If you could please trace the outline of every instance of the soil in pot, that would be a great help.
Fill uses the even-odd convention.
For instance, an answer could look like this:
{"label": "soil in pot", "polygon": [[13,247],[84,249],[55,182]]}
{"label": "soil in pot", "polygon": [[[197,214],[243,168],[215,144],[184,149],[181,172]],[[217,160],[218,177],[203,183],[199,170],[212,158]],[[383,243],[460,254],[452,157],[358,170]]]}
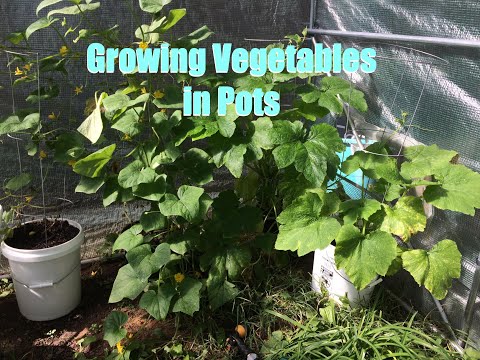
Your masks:
{"label": "soil in pot", "polygon": [[6,244],[17,249],[32,250],[42,249],[60,245],[74,238],[79,233],[79,229],[69,224],[68,221],[55,219],[57,220],[44,219],[44,220],[24,224],[20,227],[15,229],[11,238],[5,240]]}

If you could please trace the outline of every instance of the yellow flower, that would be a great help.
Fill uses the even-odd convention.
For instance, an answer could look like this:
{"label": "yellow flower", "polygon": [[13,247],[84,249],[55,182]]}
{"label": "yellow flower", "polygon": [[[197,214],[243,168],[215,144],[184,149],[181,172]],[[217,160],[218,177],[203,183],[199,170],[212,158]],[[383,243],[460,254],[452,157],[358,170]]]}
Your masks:
{"label": "yellow flower", "polygon": [[160,99],[164,97],[165,94],[159,90],[156,90],[153,95],[156,99]]}
{"label": "yellow flower", "polygon": [[69,51],[68,47],[64,45],[59,49],[60,56],[61,55],[63,57],[65,57]]}
{"label": "yellow flower", "polygon": [[77,161],[72,159],[70,160],[66,163],[70,166],[74,166],[76,162]]}
{"label": "yellow flower", "polygon": [[15,75],[17,76],[22,75],[25,73],[17,67],[16,66]]}
{"label": "yellow flower", "polygon": [[33,196],[25,196],[25,201],[26,203],[30,203],[33,198]]}
{"label": "yellow flower", "polygon": [[41,159],[45,159],[47,157],[47,153],[43,150],[42,149],[39,153],[40,160]]}
{"label": "yellow flower", "polygon": [[92,278],[93,277],[97,274],[97,271],[92,271],[91,274]]}
{"label": "yellow flower", "polygon": [[22,67],[27,71],[30,71],[31,69],[31,65],[33,64],[27,64]]}
{"label": "yellow flower", "polygon": [[138,47],[144,50],[148,48],[149,46],[147,42],[142,41],[142,42],[139,43]]}
{"label": "yellow flower", "polygon": [[77,95],[78,95],[83,92],[83,85],[79,85],[81,86],[76,86],[74,90],[76,96]]}
{"label": "yellow flower", "polygon": [[177,283],[180,283],[184,281],[185,277],[185,275],[181,273],[178,273],[174,275],[174,278]]}
{"label": "yellow flower", "polygon": [[123,141],[131,141],[131,136],[127,133],[125,133],[122,138]]}
{"label": "yellow flower", "polygon": [[60,113],[56,114],[52,111],[52,113],[48,115],[48,119],[53,120],[54,120],[58,119],[58,117]]}
{"label": "yellow flower", "polygon": [[147,92],[147,90],[144,86],[142,89],[141,87],[141,92],[142,94],[146,94]]}
{"label": "yellow flower", "polygon": [[124,347],[122,346],[120,340],[118,343],[117,341],[116,347],[119,354],[122,354],[124,350]]}
{"label": "yellow flower", "polygon": [[134,334],[130,333],[127,335],[128,339],[130,339],[134,336],[132,335]]}

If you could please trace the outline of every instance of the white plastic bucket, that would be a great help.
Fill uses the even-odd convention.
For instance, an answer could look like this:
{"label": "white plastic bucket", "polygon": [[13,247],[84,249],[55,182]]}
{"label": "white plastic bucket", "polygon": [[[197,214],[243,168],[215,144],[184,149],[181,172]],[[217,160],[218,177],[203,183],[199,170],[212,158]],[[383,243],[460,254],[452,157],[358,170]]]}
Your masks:
{"label": "white plastic bucket", "polygon": [[342,270],[337,269],[334,258],[335,246],[331,245],[322,250],[316,250],[314,256],[314,261],[312,275],[312,287],[316,292],[321,292],[322,285],[328,292],[331,298],[341,303],[341,298],[347,297],[351,306],[356,307],[366,305],[369,301],[373,292],[375,285],[382,281],[382,279],[376,279],[369,284],[365,289],[358,291],[350,280],[347,274]]}
{"label": "white plastic bucket", "polygon": [[79,233],[72,239],[62,244],[48,248],[35,250],[28,250],[13,248],[2,241],[1,246],[1,253],[9,260],[17,301],[21,314],[31,321],[46,321],[61,317],[72,311],[80,302],[81,298],[80,247],[84,239],[83,229],[79,224],[71,220],[67,220],[69,224],[79,229]]}

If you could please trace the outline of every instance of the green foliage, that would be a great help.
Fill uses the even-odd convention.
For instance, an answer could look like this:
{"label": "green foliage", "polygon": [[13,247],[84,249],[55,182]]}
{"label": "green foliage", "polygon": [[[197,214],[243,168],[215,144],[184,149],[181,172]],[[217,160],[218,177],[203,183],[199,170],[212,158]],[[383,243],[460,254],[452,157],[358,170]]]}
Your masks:
{"label": "green foliage", "polygon": [[428,251],[424,250],[412,250],[403,252],[402,259],[404,268],[411,273],[415,280],[420,285],[424,285],[426,289],[430,291],[437,299],[443,299],[447,294],[448,289],[451,287],[452,278],[459,278],[461,269],[461,255],[454,241],[450,240],[442,240]]}
{"label": "green foliage", "polygon": [[317,249],[322,249],[328,246],[336,237],[341,226],[336,219],[329,217],[328,214],[323,214],[322,210],[329,205],[324,202],[329,200],[324,193],[312,192],[307,193],[295,200],[278,216],[277,221],[281,224],[275,248],[279,250],[285,250],[298,251],[298,255],[302,256]]}
{"label": "green foliage", "polygon": [[361,234],[360,230],[356,227],[352,225],[344,225],[339,232],[336,237],[335,262],[340,269],[345,269],[355,287],[359,289],[365,288],[378,275],[384,276],[387,272],[391,263],[396,257],[396,242],[392,235],[383,231],[377,230],[366,235]]}
{"label": "green foliage", "polygon": [[[471,214],[480,206],[479,175],[461,165],[451,164],[456,152],[421,146],[405,150],[405,161],[401,166],[386,144],[372,144],[364,151],[359,151],[340,164],[338,153],[346,149],[335,127],[317,121],[329,113],[342,114],[347,105],[361,111],[368,110],[363,93],[343,78],[311,74],[268,73],[261,77],[235,74],[207,74],[194,80],[186,74],[155,76],[136,72],[125,76],[119,84],[90,84],[84,89],[75,83],[76,90],[90,93],[84,119],[70,119],[78,127],[75,133],[54,125],[60,115],[52,109],[50,124],[30,109],[0,119],[0,135],[11,133],[31,134],[28,151],[32,156],[45,146],[54,151],[53,160],[70,166],[81,176],[75,191],[87,194],[100,192],[104,207],[138,200],[149,205],[116,239],[111,250],[125,252],[128,263],[119,270],[108,301],[113,302],[140,297],[139,305],[155,318],[163,319],[174,311],[192,315],[204,304],[212,309],[217,309],[236,298],[253,272],[260,275],[263,261],[281,264],[286,257],[273,249],[295,251],[301,256],[337,241],[336,261],[360,290],[377,276],[390,274],[403,267],[410,271],[413,251],[399,251],[394,235],[406,240],[426,227],[423,200],[439,208]],[[100,2],[84,1],[65,2],[56,0],[44,0],[37,6],[37,13],[48,12],[22,32],[9,36],[11,43],[19,43],[50,29],[60,36],[64,44],[57,54],[32,62],[19,58],[11,64],[20,66],[15,86],[29,86],[48,73],[68,74],[69,69],[79,66],[80,41],[99,41],[114,47],[157,47],[166,40],[172,47],[192,48],[213,34],[206,26],[176,40],[171,29],[185,17],[186,9],[164,9],[172,0],[138,0],[138,7],[152,20],[137,27],[134,36],[138,41],[129,45],[119,41],[121,28],[91,29],[87,17],[100,6]],[[238,91],[277,90],[293,99],[293,107],[274,117],[238,116],[230,105],[226,116],[218,116],[215,107],[209,117],[183,117],[183,86],[201,86],[215,98],[219,86],[230,85]],[[457,273],[458,253],[454,244],[441,249],[449,269],[440,280],[429,264],[413,274],[415,280],[440,297]],[[348,199],[340,185],[341,178],[359,170],[376,181],[375,188],[362,191],[362,199]],[[205,186],[216,179],[215,167],[228,170],[237,179],[235,191],[225,190],[212,199]],[[28,103],[42,102],[42,110],[59,94],[59,85],[50,83],[35,91],[28,90]],[[56,27],[65,14],[78,21],[86,28],[70,27],[63,36]],[[25,174],[3,185],[11,192],[27,187],[30,181]],[[435,249],[423,255],[422,264],[438,262]],[[416,186],[427,186],[423,196],[406,195]],[[297,34],[286,38],[300,47],[306,35]]]}
{"label": "green foliage", "polygon": [[117,311],[112,311],[105,320],[104,327],[104,339],[108,342],[110,346],[114,346],[114,345],[125,337],[128,331],[122,327],[128,321],[128,316],[124,313]]}

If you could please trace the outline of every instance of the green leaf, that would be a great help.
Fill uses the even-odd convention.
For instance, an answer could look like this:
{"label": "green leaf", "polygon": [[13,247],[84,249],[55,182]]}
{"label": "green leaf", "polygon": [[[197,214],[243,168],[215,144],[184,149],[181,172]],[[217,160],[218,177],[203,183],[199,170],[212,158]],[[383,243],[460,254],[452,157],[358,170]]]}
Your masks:
{"label": "green leaf", "polygon": [[390,208],[387,204],[384,208],[386,214],[381,225],[380,230],[394,234],[400,237],[405,241],[406,241],[414,234],[425,229],[427,219],[425,215],[422,200],[419,198],[411,196],[407,196],[400,198],[393,208]]}
{"label": "green leaf", "polygon": [[250,264],[251,259],[251,255],[248,249],[244,247],[236,248],[233,247],[219,250],[211,257],[209,274],[206,285],[207,284],[209,303],[212,309],[214,310],[235,298],[239,292],[234,286],[234,285],[227,281],[227,273],[233,279],[239,277],[244,268]]}
{"label": "green leaf", "polygon": [[141,224],[144,231],[147,232],[163,229],[164,228],[166,224],[166,220],[164,215],[159,211],[149,211],[142,213],[142,214],[140,218],[140,224]]}
{"label": "green leaf", "polygon": [[212,158],[218,169],[224,164],[234,177],[238,178],[243,174],[244,156],[247,151],[247,144],[243,143],[239,143],[239,139],[233,137],[229,140],[221,136],[211,138],[211,150]]}
{"label": "green leaf", "polygon": [[204,26],[187,35],[177,40],[176,47],[182,48],[181,47],[189,49],[193,47],[199,43],[201,41],[206,39],[211,35],[214,33],[206,26]]}
{"label": "green leaf", "polygon": [[112,247],[112,251],[123,249],[128,251],[143,243],[143,237],[141,234],[142,230],[142,226],[140,224],[136,224],[131,227],[123,232],[123,233],[119,235]]}
{"label": "green leaf", "polygon": [[118,119],[111,127],[112,128],[117,130],[132,137],[138,135],[142,132],[143,126],[140,121],[140,117],[143,112],[143,107],[134,107],[124,112]]}
{"label": "green leaf", "polygon": [[166,265],[170,262],[171,258],[170,244],[166,243],[160,243],[156,248],[149,260],[153,267],[155,271],[159,270],[162,267]]}
{"label": "green leaf", "polygon": [[125,107],[129,103],[130,99],[127,95],[120,93],[115,93],[117,94],[110,95],[105,98],[102,103],[104,107],[107,112],[114,112]]}
{"label": "green leaf", "polygon": [[437,170],[435,174],[435,178],[442,186],[432,185],[426,187],[423,195],[425,200],[436,207],[442,209],[456,211],[473,216],[475,213],[475,208],[480,208],[480,174],[473,171],[462,165],[448,164],[442,168]]}
{"label": "green leaf", "polygon": [[43,9],[47,7],[63,1],[64,0],[42,0],[37,7],[36,12],[37,17],[38,15],[38,13]]}
{"label": "green leaf", "polygon": [[75,15],[79,14],[83,12],[96,10],[96,9],[100,7],[100,2],[95,3],[81,4],[80,4],[59,9],[50,11],[47,15],[48,19],[49,18],[53,15],[57,14],[68,15]]}
{"label": "green leaf", "polygon": [[186,9],[171,9],[169,13],[167,19],[162,23],[160,27],[156,29],[154,27],[151,31],[160,33],[164,33],[178,23],[186,14]]}
{"label": "green leaf", "polygon": [[235,93],[238,93],[242,91],[246,91],[252,93],[256,89],[260,89],[265,93],[273,89],[274,84],[269,81],[266,76],[260,77],[256,77],[249,74],[246,74],[234,80]]}
{"label": "green leaf", "polygon": [[119,185],[124,188],[128,188],[136,186],[143,183],[152,183],[157,179],[157,175],[154,170],[143,165],[142,161],[138,160],[134,160],[119,172],[118,181]]}
{"label": "green leaf", "polygon": [[73,171],[81,175],[92,178],[98,177],[102,175],[102,171],[105,166],[110,160],[117,145],[113,144],[95,152],[76,162],[73,167]]}
{"label": "green leaf", "polygon": [[141,183],[133,188],[133,194],[138,197],[148,200],[158,202],[164,197],[167,185],[166,182],[166,175],[164,174],[155,176],[154,181],[149,183]]}
{"label": "green leaf", "polygon": [[353,224],[359,219],[368,220],[371,216],[382,208],[381,203],[376,200],[372,199],[360,199],[356,200],[348,200],[343,202],[340,206],[340,212],[345,213],[343,218],[344,224]]}
{"label": "green leaf", "polygon": [[133,300],[144,290],[148,283],[148,278],[145,278],[135,271],[129,263],[120,268],[113,285],[111,293],[109,299],[109,303],[115,303],[120,301],[125,298]]}
{"label": "green leaf", "polygon": [[23,41],[25,37],[24,32],[13,32],[6,35],[5,39],[15,45],[17,45],[22,41]]}
{"label": "green leaf", "polygon": [[165,96],[160,99],[155,99],[152,103],[161,109],[183,109],[183,94],[181,89],[177,86],[167,86],[164,92]]}
{"label": "green leaf", "polygon": [[54,156],[55,161],[64,162],[68,162],[69,160],[76,159],[84,153],[85,149],[83,143],[83,139],[81,135],[77,133],[74,132],[70,133],[64,133],[57,136],[54,143],[54,147],[55,151]]}
{"label": "green leaf", "polygon": [[403,268],[402,253],[407,250],[397,245],[397,249],[396,251],[397,255],[390,265],[388,270],[385,276],[392,276],[397,273],[397,272]]}
{"label": "green leaf", "polygon": [[159,135],[163,137],[170,135],[171,129],[180,124],[182,118],[182,114],[181,110],[176,110],[168,119],[168,115],[164,112],[160,112],[162,111],[157,112],[152,116],[151,123]]}
{"label": "green leaf", "polygon": [[196,222],[204,217],[212,201],[208,195],[204,193],[204,189],[191,186],[181,185],[177,193],[178,197],[172,194],[166,194],[163,202],[159,204],[160,211],[166,216],[181,216],[189,222]]}
{"label": "green leaf", "polygon": [[173,0],[139,0],[139,4],[141,9],[146,12],[151,13],[156,13],[162,10],[163,7],[171,2]]}
{"label": "green leaf", "polygon": [[29,25],[27,29],[25,31],[25,38],[28,40],[31,35],[35,32],[41,29],[49,27],[50,25],[59,20],[59,19],[55,18],[51,18],[45,17],[39,19],[33,23]]}
{"label": "green leaf", "polygon": [[103,130],[103,123],[101,113],[101,107],[102,101],[106,94],[102,93],[98,100],[96,97],[96,106],[92,113],[87,117],[77,129],[77,131],[88,139],[93,145],[99,140]]}
{"label": "green leaf", "polygon": [[393,184],[400,184],[404,182],[401,177],[398,170],[396,158],[389,156],[389,154],[382,143],[376,143],[369,145],[365,150],[367,151],[358,151],[356,152],[345,160],[342,165],[342,172],[348,175],[361,168],[364,171],[365,175],[373,179],[384,179]]}
{"label": "green leaf", "polygon": [[333,97],[339,95],[342,100],[361,112],[367,111],[368,107],[362,92],[354,88],[350,82],[337,76],[330,77],[325,77],[322,79],[321,86],[322,94],[319,99],[319,105],[326,107],[331,111],[335,113],[341,113],[344,105],[340,102],[342,109],[334,102]]}
{"label": "green leaf", "polygon": [[149,244],[144,244],[135,247],[129,250],[126,255],[129,264],[139,277],[144,278],[149,278],[151,274],[155,271],[150,261],[150,257],[152,256],[151,247]]}
{"label": "green leaf", "polygon": [[322,249],[328,246],[335,238],[341,226],[336,219],[330,217],[326,217],[322,215],[323,202],[320,196],[317,192],[309,191],[306,194],[296,199],[277,217],[277,221],[281,224],[275,247],[278,250],[283,250],[298,251],[298,255],[302,256],[317,249]]}
{"label": "green leaf", "polygon": [[116,176],[110,176],[106,181],[103,196],[103,204],[105,208],[114,202],[117,201],[124,203],[130,201],[134,199],[131,189],[124,189],[118,184],[118,180]]}
{"label": "green leaf", "polygon": [[439,170],[448,165],[452,159],[458,155],[455,151],[439,149],[437,145],[426,146],[420,145],[418,146],[413,146],[405,148],[404,155],[408,161],[404,162],[401,167],[401,175],[406,178],[423,178],[427,176],[435,174]]}
{"label": "green leaf", "polygon": [[234,103],[227,106],[227,111],[225,116],[220,116],[217,114],[215,115],[218,125],[219,132],[222,136],[230,138],[234,134],[236,127],[235,121],[239,116],[236,111]]}
{"label": "green leaf", "polygon": [[215,310],[227,303],[233,300],[238,296],[239,292],[235,285],[231,283],[226,280],[218,284],[212,285],[208,288],[208,295],[210,307]]}
{"label": "green leaf", "polygon": [[42,87],[41,86],[40,91],[36,90],[32,91],[30,94],[26,99],[27,102],[32,103],[38,103],[39,101],[46,100],[56,97],[59,95],[59,89],[58,85],[54,85],[52,86],[48,86]]}
{"label": "green leaf", "polygon": [[212,163],[210,165],[210,157],[204,150],[193,148],[188,150],[185,154],[182,162],[182,166],[184,170],[185,175],[192,180],[195,184],[199,185],[203,185],[213,181]]}
{"label": "green leaf", "polygon": [[434,246],[428,251],[422,249],[405,251],[402,255],[403,265],[406,270],[409,271],[415,280],[420,286],[424,285],[427,290],[431,292],[434,297],[440,300],[444,298],[447,294],[448,290],[451,286],[453,278],[459,278],[461,270],[461,255],[454,241],[450,240],[442,240]]}
{"label": "green leaf", "polygon": [[247,175],[243,176],[236,180],[235,185],[235,191],[241,199],[242,198],[246,202],[254,199],[257,193],[259,186],[259,175],[254,171],[249,171]]}
{"label": "green leaf", "polygon": [[25,116],[15,115],[8,116],[7,118],[0,120],[0,135],[4,135],[10,133],[14,133],[21,132],[29,130],[38,130],[40,126],[40,117],[38,113],[33,113]]}
{"label": "green leaf", "polygon": [[150,290],[143,294],[140,300],[139,304],[140,308],[144,309],[152,316],[157,320],[161,320],[165,319],[168,314],[170,307],[171,300],[175,296],[176,292],[174,287],[171,284],[167,283],[160,286],[157,292]]}
{"label": "green leaf", "polygon": [[10,179],[5,186],[5,188],[9,190],[14,191],[20,190],[20,189],[25,187],[30,184],[33,178],[31,174],[27,173],[23,173],[21,174],[16,176]]}
{"label": "green leaf", "polygon": [[117,343],[126,337],[127,333],[126,329],[122,328],[128,320],[128,316],[124,313],[119,311],[112,311],[105,320],[104,325],[104,334],[103,339],[107,341],[112,348]]}
{"label": "green leaf", "polygon": [[105,183],[105,180],[102,178],[91,178],[83,176],[82,176],[78,185],[76,186],[75,191],[77,193],[93,194],[97,192]]}
{"label": "green leaf", "polygon": [[336,264],[339,269],[344,269],[352,282],[358,290],[362,290],[378,275],[384,276],[387,272],[392,262],[396,257],[396,251],[397,245],[395,239],[388,233],[378,230],[365,236],[361,234],[359,229],[352,225],[344,225],[341,229],[336,238],[335,260]]}
{"label": "green leaf", "polygon": [[272,139],[275,144],[281,144],[272,151],[276,163],[279,168],[284,168],[294,163],[296,170],[304,174],[305,178],[314,185],[318,187],[322,185],[327,174],[327,167],[330,166],[336,167],[339,162],[336,152],[343,151],[345,147],[338,134],[337,130],[328,124],[320,124],[312,126],[306,141],[302,143],[303,131],[303,124],[298,121],[292,123],[288,121],[274,121],[273,126]]}
{"label": "green leaf", "polygon": [[188,277],[186,277],[179,285],[177,289],[178,293],[178,297],[175,302],[172,309],[173,312],[181,312],[191,316],[197,311],[199,310],[200,302],[200,292],[203,286],[201,282],[195,279]]}
{"label": "green leaf", "polygon": [[261,148],[266,150],[274,148],[272,137],[273,122],[267,117],[261,117],[256,120],[251,122],[254,129],[254,132],[252,136],[252,143]]}

